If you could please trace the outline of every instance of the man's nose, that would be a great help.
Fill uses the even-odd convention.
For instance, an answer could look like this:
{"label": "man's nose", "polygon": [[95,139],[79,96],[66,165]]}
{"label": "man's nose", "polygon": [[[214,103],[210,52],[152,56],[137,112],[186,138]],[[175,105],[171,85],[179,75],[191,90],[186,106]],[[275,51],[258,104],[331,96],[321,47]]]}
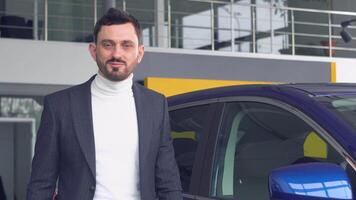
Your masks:
{"label": "man's nose", "polygon": [[120,58],[121,57],[123,53],[123,49],[118,45],[116,45],[112,52],[112,56],[116,58]]}

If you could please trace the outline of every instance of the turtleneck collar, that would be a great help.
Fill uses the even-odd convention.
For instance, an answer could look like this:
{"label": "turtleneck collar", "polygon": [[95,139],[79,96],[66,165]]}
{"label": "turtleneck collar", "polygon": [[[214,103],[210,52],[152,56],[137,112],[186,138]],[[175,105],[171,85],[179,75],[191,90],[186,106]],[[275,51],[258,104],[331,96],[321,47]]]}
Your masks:
{"label": "turtleneck collar", "polygon": [[92,84],[92,89],[94,93],[97,93],[101,95],[111,96],[115,96],[115,95],[128,92],[132,92],[133,78],[133,74],[130,74],[129,77],[124,80],[120,81],[112,81],[108,79],[99,71]]}

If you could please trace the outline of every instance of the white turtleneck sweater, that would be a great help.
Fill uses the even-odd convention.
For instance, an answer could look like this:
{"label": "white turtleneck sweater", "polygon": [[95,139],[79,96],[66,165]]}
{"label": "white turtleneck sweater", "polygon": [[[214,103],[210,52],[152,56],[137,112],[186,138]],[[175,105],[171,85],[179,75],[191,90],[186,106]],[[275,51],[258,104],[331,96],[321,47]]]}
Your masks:
{"label": "white turtleneck sweater", "polygon": [[132,89],[133,80],[132,82],[133,75],[122,81],[114,82],[107,79],[99,72],[93,81],[91,86],[92,104],[92,112],[95,143],[96,169],[96,188],[94,200],[140,200],[139,181],[139,165],[138,142],[138,131],[136,109]]}

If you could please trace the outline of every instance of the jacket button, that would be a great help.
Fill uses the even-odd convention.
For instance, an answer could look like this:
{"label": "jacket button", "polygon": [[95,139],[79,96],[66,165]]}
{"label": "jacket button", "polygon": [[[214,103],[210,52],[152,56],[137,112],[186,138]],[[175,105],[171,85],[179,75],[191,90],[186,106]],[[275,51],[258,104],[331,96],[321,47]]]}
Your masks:
{"label": "jacket button", "polygon": [[92,191],[95,191],[95,186],[94,185],[90,187],[91,192]]}

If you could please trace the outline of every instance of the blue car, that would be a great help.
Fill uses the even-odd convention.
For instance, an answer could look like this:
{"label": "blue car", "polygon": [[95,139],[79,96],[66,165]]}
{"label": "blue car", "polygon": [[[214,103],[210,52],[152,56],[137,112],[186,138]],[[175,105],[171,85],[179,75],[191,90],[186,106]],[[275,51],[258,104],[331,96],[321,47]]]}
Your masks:
{"label": "blue car", "polygon": [[168,98],[170,114],[173,143],[177,163],[179,168],[185,200],[197,199],[206,200],[214,199],[261,200],[273,199],[284,200],[300,200],[355,199],[356,171],[356,84],[282,84],[278,85],[252,85],[223,87],[199,91],[175,96]]}

